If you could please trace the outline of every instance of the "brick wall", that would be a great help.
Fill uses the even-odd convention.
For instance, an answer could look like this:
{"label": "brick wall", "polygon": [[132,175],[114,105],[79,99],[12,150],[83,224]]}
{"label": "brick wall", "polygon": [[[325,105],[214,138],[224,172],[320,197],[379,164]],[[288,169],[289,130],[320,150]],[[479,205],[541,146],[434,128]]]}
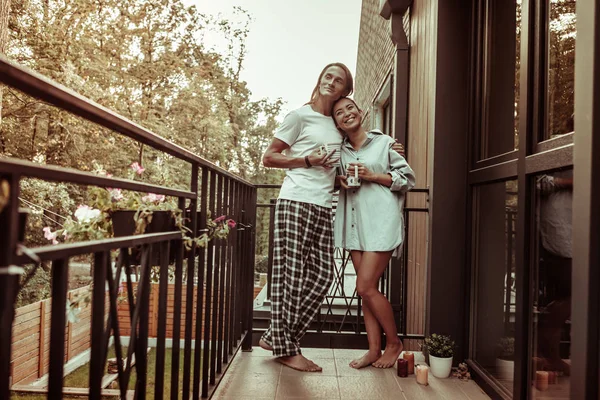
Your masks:
{"label": "brick wall", "polygon": [[[359,105],[365,112],[369,111],[374,99],[393,68],[395,57],[395,47],[390,38],[391,32],[390,22],[379,15],[379,0],[363,0],[360,25],[354,97]],[[366,127],[370,126],[371,112],[368,112],[364,123]],[[408,32],[409,12],[404,17],[405,31]]]}

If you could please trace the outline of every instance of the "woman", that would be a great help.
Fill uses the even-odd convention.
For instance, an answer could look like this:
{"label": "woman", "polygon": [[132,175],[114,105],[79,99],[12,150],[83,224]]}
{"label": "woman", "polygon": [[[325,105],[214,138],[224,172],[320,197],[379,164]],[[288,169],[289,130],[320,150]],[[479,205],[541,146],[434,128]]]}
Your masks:
{"label": "woman", "polygon": [[263,157],[263,163],[266,167],[286,169],[286,175],[275,208],[274,250],[272,280],[272,323],[259,342],[261,347],[272,351],[278,362],[293,369],[310,372],[322,371],[320,367],[302,355],[299,340],[305,333],[320,307],[333,279],[334,264],[333,229],[331,210],[335,176],[335,170],[331,167],[330,154],[320,153],[319,149],[323,144],[332,143],[340,145],[342,138],[331,118],[332,105],[341,97],[349,95],[353,89],[352,75],[344,64],[333,63],[326,66],[320,74],[309,103],[289,113],[275,133],[275,137]]}
{"label": "woman", "polygon": [[[338,176],[342,188],[336,212],[334,234],[336,247],[342,247],[350,251],[354,267],[357,274],[356,288],[363,301],[363,311],[370,350],[362,357],[351,362],[350,367],[361,368],[370,365],[380,368],[388,368],[394,365],[403,348],[402,342],[398,339],[392,308],[388,300],[378,289],[378,282],[394,252],[399,253],[402,245],[404,225],[402,212],[405,193],[413,188],[415,183],[414,173],[403,157],[392,149],[395,140],[377,130],[366,132],[362,125],[362,112],[353,100],[343,96],[333,106],[333,117],[337,127],[344,135],[341,151],[341,163],[345,168],[348,176],[353,176],[356,172],[361,181],[360,187],[349,187],[347,176]],[[381,355],[381,327],[386,335],[386,351]]]}

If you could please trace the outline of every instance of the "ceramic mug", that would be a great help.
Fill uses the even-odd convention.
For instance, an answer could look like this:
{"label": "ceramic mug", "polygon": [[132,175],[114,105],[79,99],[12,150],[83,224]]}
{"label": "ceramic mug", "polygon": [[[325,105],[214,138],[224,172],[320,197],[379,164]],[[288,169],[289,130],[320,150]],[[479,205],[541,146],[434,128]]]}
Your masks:
{"label": "ceramic mug", "polygon": [[346,168],[347,174],[348,172],[347,179],[347,185],[350,187],[360,187],[361,185],[361,180],[358,176],[358,166],[350,167],[352,166],[347,165]]}

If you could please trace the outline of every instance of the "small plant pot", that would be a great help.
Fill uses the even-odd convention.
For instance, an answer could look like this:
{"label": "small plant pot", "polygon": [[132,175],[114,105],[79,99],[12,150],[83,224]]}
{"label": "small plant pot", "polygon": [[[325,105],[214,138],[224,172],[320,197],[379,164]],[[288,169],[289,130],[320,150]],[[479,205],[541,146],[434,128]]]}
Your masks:
{"label": "small plant pot", "polygon": [[[191,218],[190,209],[186,210],[186,215],[185,226],[191,231]],[[200,236],[202,232],[201,231],[200,226],[201,216],[201,212],[197,210],[197,231],[196,236]],[[191,236],[191,232],[187,234]]]}
{"label": "small plant pot", "polygon": [[500,358],[496,358],[496,365],[497,375],[498,379],[508,381],[512,381],[514,376],[514,360],[507,360]]}
{"label": "small plant pot", "polygon": [[[134,218],[136,211],[132,210],[120,210],[112,213],[113,232],[115,237],[119,237],[130,236],[134,234],[136,225]],[[178,231],[170,211],[154,211],[152,217],[152,221],[146,228],[145,233],[156,233]],[[160,265],[160,244],[153,245],[150,257],[151,266]],[[141,264],[141,252],[139,247],[132,249],[132,263]],[[175,262],[175,252],[171,250],[169,257],[169,263]]]}
{"label": "small plant pot", "polygon": [[453,357],[443,358],[437,357],[430,354],[429,357],[431,371],[433,376],[437,378],[447,378],[450,376],[452,365]]}

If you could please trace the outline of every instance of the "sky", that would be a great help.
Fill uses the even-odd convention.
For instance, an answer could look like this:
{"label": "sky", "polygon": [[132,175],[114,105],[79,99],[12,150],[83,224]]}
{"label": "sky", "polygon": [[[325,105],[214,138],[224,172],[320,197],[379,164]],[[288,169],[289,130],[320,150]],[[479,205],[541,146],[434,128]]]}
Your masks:
{"label": "sky", "polygon": [[[241,79],[246,81],[252,93],[252,101],[267,97],[274,100],[279,97],[285,101],[284,112],[300,107],[309,100],[312,90],[323,67],[332,62],[343,62],[355,74],[361,7],[361,0],[183,0],[188,5],[195,5],[201,13],[213,15],[221,14],[226,17],[230,17],[234,6],[239,6],[248,11],[253,19],[247,41],[247,55],[241,75]],[[207,47],[219,46],[218,37],[207,35],[204,42]]]}

